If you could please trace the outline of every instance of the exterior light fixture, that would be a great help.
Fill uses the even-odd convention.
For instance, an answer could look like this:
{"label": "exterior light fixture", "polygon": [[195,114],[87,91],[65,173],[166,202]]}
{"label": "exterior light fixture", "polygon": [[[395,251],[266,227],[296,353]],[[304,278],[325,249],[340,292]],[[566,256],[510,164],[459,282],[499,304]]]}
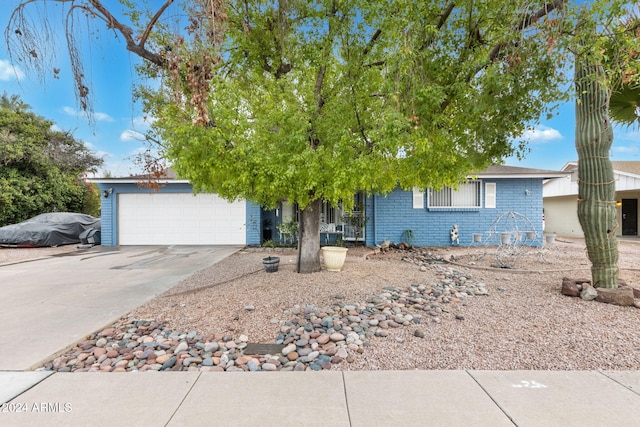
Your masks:
{"label": "exterior light fixture", "polygon": [[110,194],[114,193],[113,192],[113,188],[109,188],[108,190],[104,190],[102,194],[104,198],[108,198]]}

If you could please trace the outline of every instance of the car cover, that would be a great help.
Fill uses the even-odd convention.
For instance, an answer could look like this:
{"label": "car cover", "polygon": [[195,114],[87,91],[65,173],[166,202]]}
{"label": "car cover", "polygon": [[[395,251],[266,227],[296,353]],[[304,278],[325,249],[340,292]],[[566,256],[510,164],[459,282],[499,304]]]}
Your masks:
{"label": "car cover", "polygon": [[79,235],[86,230],[92,228],[98,230],[101,228],[101,219],[85,214],[66,212],[55,212],[42,214],[20,223],[9,225],[4,227],[0,227],[0,245],[5,246],[29,247],[50,246],[57,246],[76,243],[80,243]]}

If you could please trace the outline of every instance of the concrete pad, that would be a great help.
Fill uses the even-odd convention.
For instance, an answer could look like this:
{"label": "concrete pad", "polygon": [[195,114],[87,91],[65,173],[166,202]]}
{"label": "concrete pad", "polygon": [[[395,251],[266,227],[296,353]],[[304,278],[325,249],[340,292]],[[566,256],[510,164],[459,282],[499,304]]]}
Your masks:
{"label": "concrete pad", "polygon": [[284,427],[312,426],[325,427],[350,427],[344,391],[343,378],[341,372],[259,372],[249,373],[203,372],[195,385],[168,426],[198,426],[231,425],[235,427],[273,426]]}
{"label": "concrete pad", "polygon": [[26,372],[18,372],[2,371],[0,374],[0,403],[4,403],[9,401],[38,383],[52,374],[54,373],[50,371]]}
{"label": "concrete pad", "polygon": [[146,372],[144,373],[56,373],[10,402],[12,412],[0,414],[0,423],[4,426],[32,426],[36,425],[57,426],[86,426],[135,425],[161,426],[166,424],[198,378],[199,372]]}
{"label": "concrete pad", "polygon": [[479,426],[514,426],[470,376],[464,371],[344,371],[346,393],[352,427],[387,426]]}
{"label": "concrete pad", "polygon": [[640,396],[598,372],[587,371],[470,371],[471,374],[518,427],[535,426],[561,426],[600,427],[627,426],[636,424],[640,417]]}
{"label": "concrete pad", "polygon": [[603,371],[602,374],[610,378],[638,394],[640,394],[640,371]]}
{"label": "concrete pad", "polygon": [[52,355],[120,317],[157,295],[162,293],[196,272],[215,263],[239,250],[239,246],[167,246],[161,247],[147,247],[97,248],[86,251],[74,252],[61,256],[14,264],[0,266],[0,299],[3,303],[0,319],[2,326],[1,340],[6,345],[0,346],[0,370],[27,370],[37,367]]}

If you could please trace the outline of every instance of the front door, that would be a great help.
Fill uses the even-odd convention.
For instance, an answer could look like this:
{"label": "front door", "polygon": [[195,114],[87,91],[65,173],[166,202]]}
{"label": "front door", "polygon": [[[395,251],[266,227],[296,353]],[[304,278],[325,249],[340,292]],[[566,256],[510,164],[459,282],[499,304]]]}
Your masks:
{"label": "front door", "polygon": [[622,235],[638,235],[638,199],[622,199]]}

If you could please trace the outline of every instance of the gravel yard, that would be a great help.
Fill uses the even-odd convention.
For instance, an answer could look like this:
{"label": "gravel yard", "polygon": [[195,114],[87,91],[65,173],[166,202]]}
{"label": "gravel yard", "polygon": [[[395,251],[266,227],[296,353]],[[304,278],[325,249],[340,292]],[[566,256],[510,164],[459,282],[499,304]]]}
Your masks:
{"label": "gravel yard", "polygon": [[[273,343],[287,331],[298,328],[300,333],[284,345],[304,338],[313,346],[320,333],[304,334],[303,327],[340,310],[353,321],[364,319],[368,302],[374,301],[392,311],[384,328],[368,319],[366,339],[346,347],[348,355],[323,365],[322,369],[345,370],[438,369],[528,370],[634,370],[640,368],[640,310],[634,307],[622,307],[563,296],[560,292],[563,277],[588,278],[590,273],[583,240],[562,238],[556,240],[556,250],[543,262],[535,252],[520,255],[512,268],[499,268],[494,251],[478,261],[468,248],[423,248],[419,251],[392,250],[387,253],[372,254],[371,249],[351,248],[342,272],[336,273],[324,271],[308,275],[294,273],[295,253],[257,252],[248,248],[211,267],[201,270],[166,293],[137,308],[121,321],[122,325],[142,319],[151,320],[173,331],[191,332],[205,341],[219,341],[221,349],[210,354],[218,367],[226,341],[242,348],[247,343]],[[620,277],[630,285],[640,287],[640,242],[620,241]],[[26,253],[50,255],[50,250],[63,248],[43,249],[0,249],[0,265]],[[75,363],[79,353],[92,353],[95,340],[89,340],[64,359],[58,360],[57,368],[68,366],[71,358]],[[260,260],[267,255],[279,256],[281,261],[278,273],[265,273]],[[470,292],[440,294],[441,286],[455,280]],[[190,359],[184,363],[184,369],[201,369],[199,365]],[[486,289],[488,295],[470,295],[472,289]],[[227,362],[227,366],[247,370],[240,362]],[[431,294],[420,295],[419,303],[414,298],[418,289]],[[341,332],[353,331],[353,325],[344,324]],[[130,367],[142,366],[137,355]],[[176,344],[185,337],[174,335]],[[231,351],[233,360],[241,352]],[[84,370],[89,369],[91,364],[82,363]],[[327,335],[336,331],[324,329]]]}
{"label": "gravel yard", "polygon": [[56,255],[78,250],[76,245],[62,245],[64,246],[52,247],[24,248],[12,248],[0,247],[0,265],[9,263],[13,263]]}

